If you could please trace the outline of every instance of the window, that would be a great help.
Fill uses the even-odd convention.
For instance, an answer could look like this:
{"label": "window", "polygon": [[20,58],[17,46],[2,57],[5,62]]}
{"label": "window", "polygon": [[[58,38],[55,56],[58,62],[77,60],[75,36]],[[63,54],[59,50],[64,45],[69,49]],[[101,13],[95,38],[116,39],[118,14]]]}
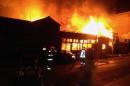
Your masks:
{"label": "window", "polygon": [[69,43],[62,43],[61,50],[65,50],[70,51],[71,47],[71,44]]}
{"label": "window", "polygon": [[76,43],[72,43],[72,50],[77,50],[78,48],[78,44]]}
{"label": "window", "polygon": [[83,43],[83,40],[80,40],[80,43]]}
{"label": "window", "polygon": [[91,43],[94,44],[95,42],[95,40],[91,40]]}
{"label": "window", "polygon": [[72,39],[67,39],[67,42],[72,42]]}
{"label": "window", "polygon": [[66,42],[66,39],[64,38],[62,38],[62,42]]}
{"label": "window", "polygon": [[87,44],[87,48],[92,48],[92,44]]}

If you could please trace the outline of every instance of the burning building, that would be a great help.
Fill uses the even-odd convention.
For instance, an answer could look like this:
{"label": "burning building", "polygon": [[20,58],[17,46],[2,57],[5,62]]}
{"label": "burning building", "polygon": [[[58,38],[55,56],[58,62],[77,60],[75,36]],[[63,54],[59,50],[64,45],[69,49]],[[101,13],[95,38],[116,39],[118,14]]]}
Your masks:
{"label": "burning building", "polygon": [[112,17],[113,21],[114,22],[112,26],[115,28],[114,32],[118,34],[119,40],[123,42],[124,41],[126,41],[123,39],[129,39],[130,37],[129,33],[130,31],[129,29],[130,25],[130,21],[129,23],[130,19],[130,15],[129,17],[130,13],[130,11],[125,12],[116,14]]}
{"label": "burning building", "polygon": [[[94,47],[97,49],[98,53],[103,50],[105,50],[109,45],[109,49],[112,48],[112,37],[111,33],[109,37],[108,38],[109,32],[110,31],[105,30],[107,31],[103,34],[100,29],[96,31],[99,31],[97,32],[95,31],[97,27],[91,27],[89,28],[93,29],[92,31],[88,32],[88,34],[83,33],[79,33],[69,32],[60,31],[60,24],[59,24],[50,17],[48,17],[31,22],[29,21],[15,19],[3,17],[0,17],[0,22],[1,34],[1,45],[2,51],[4,48],[5,52],[4,53],[9,53],[13,52],[14,53],[21,54],[21,55],[25,53],[37,55],[38,53],[42,51],[43,48],[49,49],[49,47],[54,47],[59,51],[63,50],[64,51],[70,51],[75,52],[79,51],[84,47],[87,49]],[[97,24],[94,20],[91,24],[91,20],[90,22],[90,26],[93,25],[92,23],[96,24],[98,27],[98,22]],[[88,27],[87,29],[84,31],[87,31]],[[107,36],[106,32],[108,34]],[[104,27],[102,24],[101,25]],[[101,28],[104,29],[106,28]],[[92,32],[94,31],[95,33]],[[6,52],[7,51],[8,49],[8,52]],[[105,35],[106,34],[106,38]],[[99,33],[101,34],[98,34]],[[105,48],[102,48],[103,47]]]}
{"label": "burning building", "polygon": [[118,39],[114,41],[115,43],[115,47],[114,45],[115,49],[114,47],[115,51],[114,49],[115,53],[119,54],[120,53],[128,54],[126,53],[130,52],[130,33],[129,35],[130,29],[129,31],[130,21],[129,23],[130,19],[130,15],[129,17],[130,12],[128,11],[126,12],[124,12],[113,15],[112,18],[114,23],[112,23],[113,29],[114,27],[114,32],[116,33],[114,38]]}
{"label": "burning building", "polygon": [[[60,24],[60,29],[61,33],[66,34],[70,34],[70,33],[78,35],[80,34],[84,35],[86,34],[93,35],[96,37],[107,37],[111,39],[112,39],[113,35],[113,31],[111,26],[109,23],[110,19],[108,18],[110,17],[109,13],[110,9],[114,6],[115,2],[115,0],[108,1],[104,0],[96,1],[98,0],[79,0],[81,1],[75,0],[47,0],[49,1],[43,0],[25,0],[21,1],[15,0],[13,2],[10,0],[9,0],[0,4],[1,8],[0,8],[2,12],[1,13],[0,15],[3,16],[20,19],[29,21],[33,21],[31,22],[32,26],[34,24],[36,28],[42,25],[43,24],[39,25],[40,24],[35,25],[35,21],[36,22],[48,16],[51,16],[54,20]],[[60,40],[65,43],[59,44],[61,45],[61,50],[78,50],[85,46],[87,48],[91,48],[92,46],[92,44],[96,43],[97,39],[96,40],[92,38],[92,41],[90,37],[84,38],[87,36],[85,36],[81,38],[80,37],[74,38],[73,39],[71,35],[68,36],[66,36],[60,35],[63,36],[62,40]],[[73,42],[75,43],[70,44],[66,44],[65,42],[69,42],[69,43]],[[69,40],[71,41],[62,41],[65,39]],[[112,6],[109,9],[108,5]],[[11,12],[14,11],[15,11],[15,13]],[[74,41],[72,40],[76,40],[76,42]],[[36,38],[37,36],[33,37]],[[5,4],[6,2],[6,6]],[[81,40],[81,44],[80,42]]]}

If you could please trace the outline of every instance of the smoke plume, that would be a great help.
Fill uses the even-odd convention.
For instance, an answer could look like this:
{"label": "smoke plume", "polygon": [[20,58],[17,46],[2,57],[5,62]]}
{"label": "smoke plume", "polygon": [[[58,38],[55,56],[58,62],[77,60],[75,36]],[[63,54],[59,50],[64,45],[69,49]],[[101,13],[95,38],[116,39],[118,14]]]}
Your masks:
{"label": "smoke plume", "polygon": [[38,16],[40,16],[36,18],[43,18],[47,16],[51,16],[52,17],[62,25],[64,26],[65,25],[69,23],[70,21],[71,16],[75,13],[86,18],[91,15],[95,16],[106,15],[108,14],[109,10],[105,3],[108,3],[103,1],[107,1],[105,0],[0,0],[0,16],[4,16],[14,18],[26,20],[30,20],[33,17],[37,15]]}

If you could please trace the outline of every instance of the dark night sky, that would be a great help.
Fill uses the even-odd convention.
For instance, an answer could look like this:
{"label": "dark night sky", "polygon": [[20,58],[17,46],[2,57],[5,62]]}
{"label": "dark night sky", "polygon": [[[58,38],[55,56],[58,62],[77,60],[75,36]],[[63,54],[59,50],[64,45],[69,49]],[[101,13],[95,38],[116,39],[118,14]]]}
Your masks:
{"label": "dark night sky", "polygon": [[107,9],[108,7],[108,11],[113,12],[111,11],[116,11],[118,13],[129,11],[130,11],[130,0],[96,0],[98,1],[102,1],[103,4],[106,5]]}
{"label": "dark night sky", "polygon": [[117,5],[117,13],[128,11],[130,11],[130,0],[117,0],[116,7]]}

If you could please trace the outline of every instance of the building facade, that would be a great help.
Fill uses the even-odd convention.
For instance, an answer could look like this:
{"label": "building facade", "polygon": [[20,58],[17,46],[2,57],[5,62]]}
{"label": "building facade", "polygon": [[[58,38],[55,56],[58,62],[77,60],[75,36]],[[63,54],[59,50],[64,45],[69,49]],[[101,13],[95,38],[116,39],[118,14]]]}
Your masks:
{"label": "building facade", "polygon": [[[88,50],[92,48],[95,48],[96,52],[95,52],[97,56],[101,56],[102,53],[99,52],[105,51],[106,53],[106,50],[112,48],[112,43],[110,44],[111,40],[105,37],[98,37],[94,35],[84,34],[80,33],[64,32],[60,31],[60,25],[50,17],[46,17],[46,18],[31,22],[22,20],[8,18],[2,17],[0,19],[0,30],[1,50],[3,50],[4,48],[5,52],[3,53],[15,53],[11,55],[19,54],[17,55],[19,56],[24,54],[28,54],[37,55],[42,52],[43,49],[50,49],[48,48],[53,47],[58,51],[70,51],[76,53],[83,49],[84,47],[87,51]],[[109,53],[111,53],[110,50]]]}

